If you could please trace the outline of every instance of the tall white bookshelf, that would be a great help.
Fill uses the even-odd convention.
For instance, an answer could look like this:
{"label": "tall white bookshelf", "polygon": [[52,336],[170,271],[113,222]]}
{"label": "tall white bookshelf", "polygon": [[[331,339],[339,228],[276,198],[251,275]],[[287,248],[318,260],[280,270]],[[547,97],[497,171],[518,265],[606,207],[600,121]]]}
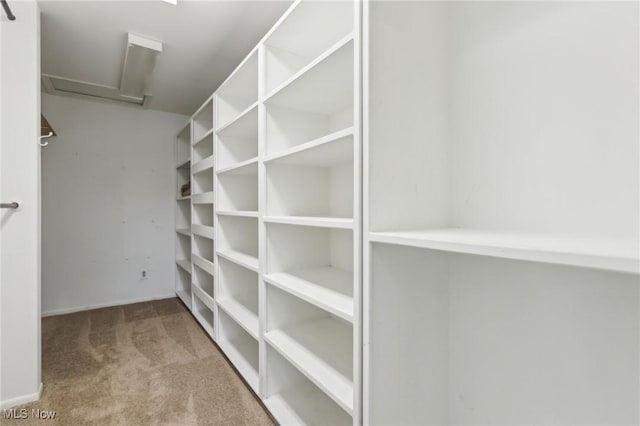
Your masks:
{"label": "tall white bookshelf", "polygon": [[176,295],[190,308],[192,301],[191,290],[191,233],[190,229],[191,219],[191,208],[190,195],[182,195],[181,189],[183,185],[191,181],[191,124],[189,120],[176,136],[175,145],[175,160],[176,174],[174,195],[175,199],[175,262],[176,266],[175,275],[175,287]]}
{"label": "tall white bookshelf", "polygon": [[212,96],[193,114],[192,125],[193,133],[191,154],[192,158],[191,174],[192,178],[191,214],[192,280],[192,292],[193,296],[192,313],[209,335],[213,338],[215,331],[216,312],[215,301],[215,274],[214,181],[215,160],[214,149],[214,103]]}
{"label": "tall white bookshelf", "polygon": [[365,161],[364,424],[635,424],[639,423],[640,377],[639,257],[638,106],[637,99],[638,75],[638,5],[629,3],[459,2],[366,2],[364,17],[364,137]]}

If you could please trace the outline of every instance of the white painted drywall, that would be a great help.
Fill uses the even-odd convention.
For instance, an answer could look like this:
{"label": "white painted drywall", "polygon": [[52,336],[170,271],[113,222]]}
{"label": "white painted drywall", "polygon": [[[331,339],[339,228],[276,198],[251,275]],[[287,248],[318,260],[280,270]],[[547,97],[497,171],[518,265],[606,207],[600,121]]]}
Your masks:
{"label": "white painted drywall", "polygon": [[35,1],[11,2],[12,10],[19,19],[9,22],[2,12],[0,19],[0,151],[0,200],[4,202],[19,201],[22,207],[18,210],[0,210],[0,307],[0,407],[5,408],[38,399],[41,385],[40,364],[40,150],[38,145],[40,101],[39,81],[40,73],[40,36],[39,9]]}
{"label": "white painted drywall", "polygon": [[[43,151],[43,292],[42,303],[44,315],[164,297],[174,296],[174,136],[188,119],[181,115],[42,94],[42,111],[58,134]],[[141,270],[147,270],[148,280],[140,280]]]}

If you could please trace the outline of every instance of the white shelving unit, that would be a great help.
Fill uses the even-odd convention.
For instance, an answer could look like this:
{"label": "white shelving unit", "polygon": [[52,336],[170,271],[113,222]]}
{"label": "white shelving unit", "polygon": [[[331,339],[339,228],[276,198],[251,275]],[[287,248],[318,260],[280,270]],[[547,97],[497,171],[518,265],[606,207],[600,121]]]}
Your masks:
{"label": "white shelving unit", "polygon": [[192,164],[191,171],[192,185],[191,208],[191,222],[190,226],[191,236],[192,282],[194,315],[209,335],[214,339],[216,315],[215,295],[215,271],[214,188],[213,181],[215,161],[214,148],[214,102],[211,96],[194,114],[192,118],[193,135],[192,142]]}
{"label": "white shelving unit", "polygon": [[[629,89],[638,86],[638,65],[629,61],[638,48],[638,21],[625,17],[637,13],[637,6],[606,3],[438,2],[366,2],[364,9],[364,73],[363,132],[365,198],[364,279],[364,424],[635,424],[639,422],[639,256],[638,108]],[[634,104],[635,115],[620,114],[620,107]]]}
{"label": "white shelving unit", "polygon": [[191,217],[190,196],[182,196],[180,188],[191,180],[191,123],[187,122],[177,135],[175,143],[175,163],[176,167],[175,196],[175,261],[176,265],[175,276],[175,287],[176,295],[190,308],[192,299],[191,292],[191,236],[190,229]]}

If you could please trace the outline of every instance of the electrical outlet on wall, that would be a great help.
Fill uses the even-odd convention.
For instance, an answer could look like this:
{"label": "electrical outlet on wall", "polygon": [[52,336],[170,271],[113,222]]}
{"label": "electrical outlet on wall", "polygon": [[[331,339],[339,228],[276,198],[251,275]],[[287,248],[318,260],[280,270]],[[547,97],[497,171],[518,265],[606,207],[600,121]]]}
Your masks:
{"label": "electrical outlet on wall", "polygon": [[147,280],[148,278],[148,271],[146,270],[142,270],[140,274],[140,280]]}

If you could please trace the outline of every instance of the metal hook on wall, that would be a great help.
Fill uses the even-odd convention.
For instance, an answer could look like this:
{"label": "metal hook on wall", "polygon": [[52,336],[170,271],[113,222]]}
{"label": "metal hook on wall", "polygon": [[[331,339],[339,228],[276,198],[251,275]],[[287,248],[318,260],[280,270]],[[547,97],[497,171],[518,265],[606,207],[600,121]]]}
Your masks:
{"label": "metal hook on wall", "polygon": [[49,138],[55,135],[54,132],[50,132],[46,135],[40,136],[40,140],[39,144],[42,148],[43,147],[48,145],[48,142],[42,142],[43,139]]}

